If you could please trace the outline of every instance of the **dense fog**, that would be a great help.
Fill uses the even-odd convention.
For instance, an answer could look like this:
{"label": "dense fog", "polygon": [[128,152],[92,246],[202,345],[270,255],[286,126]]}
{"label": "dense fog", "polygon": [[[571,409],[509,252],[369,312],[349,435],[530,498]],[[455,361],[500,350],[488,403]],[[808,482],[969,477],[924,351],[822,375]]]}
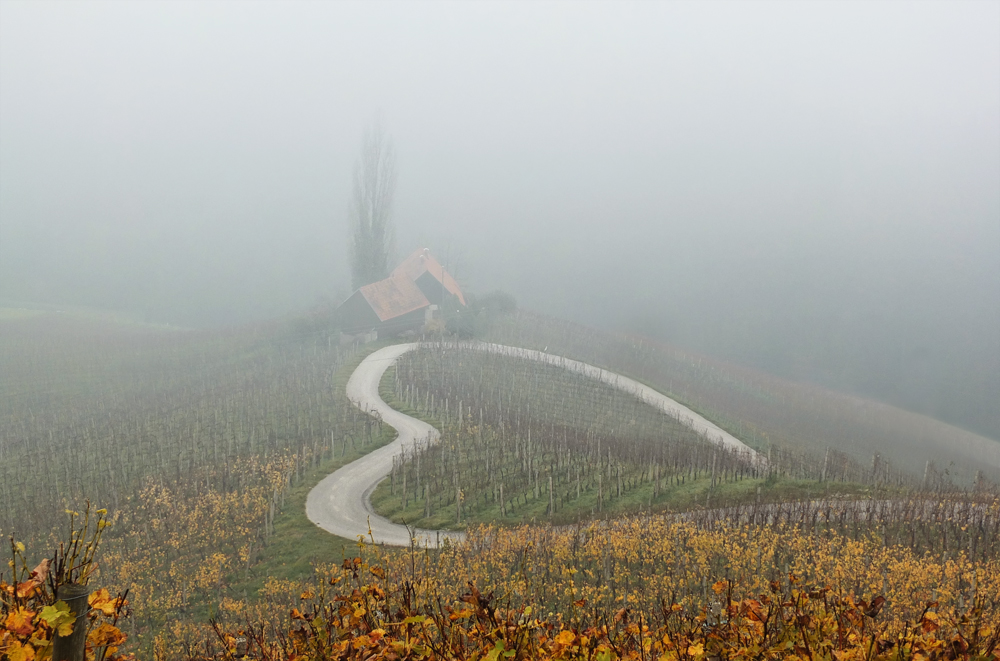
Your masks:
{"label": "dense fog", "polygon": [[470,292],[506,289],[524,306],[603,328],[636,332],[783,375],[863,393],[1000,439],[1000,3],[225,3],[4,3],[0,4],[0,299],[6,304],[81,306],[128,312],[145,320],[188,326],[223,325],[295,313],[341,300],[351,292],[347,253],[351,174],[365,128],[380,114],[399,156],[394,212],[399,256],[427,245]]}

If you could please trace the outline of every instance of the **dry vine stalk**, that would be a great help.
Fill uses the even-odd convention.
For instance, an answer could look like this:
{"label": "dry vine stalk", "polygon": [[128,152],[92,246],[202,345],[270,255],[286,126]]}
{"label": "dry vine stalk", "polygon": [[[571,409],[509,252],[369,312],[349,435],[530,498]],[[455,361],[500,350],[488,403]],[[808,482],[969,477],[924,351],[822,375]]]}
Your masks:
{"label": "dry vine stalk", "polygon": [[93,510],[88,502],[81,522],[77,523],[79,514],[71,511],[68,539],[60,544],[52,558],[43,560],[29,571],[23,544],[11,538],[10,583],[6,581],[6,572],[0,572],[0,653],[12,661],[29,661],[51,657],[61,661],[125,661],[135,657],[119,650],[127,638],[117,625],[121,617],[127,615],[127,590],[112,597],[106,587],[94,591],[88,584],[97,571],[96,556],[107,522],[105,509]]}

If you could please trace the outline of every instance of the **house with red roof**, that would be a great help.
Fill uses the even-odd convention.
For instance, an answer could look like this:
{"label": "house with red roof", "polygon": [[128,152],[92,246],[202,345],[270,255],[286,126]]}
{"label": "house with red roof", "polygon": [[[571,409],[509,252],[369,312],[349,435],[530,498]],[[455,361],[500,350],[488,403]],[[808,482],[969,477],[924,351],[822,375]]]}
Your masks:
{"label": "house with red roof", "polygon": [[413,253],[402,262],[392,273],[390,277],[401,276],[413,281],[420,289],[432,304],[440,305],[449,294],[457,299],[462,306],[466,305],[465,297],[457,282],[444,268],[441,264],[430,255],[429,249],[425,248]]}
{"label": "house with red roof", "polygon": [[343,333],[352,334],[375,332],[377,336],[392,336],[408,331],[420,331],[443,302],[454,301],[465,307],[465,297],[458,283],[430,253],[428,248],[416,251],[408,257],[384,280],[362,286],[347,299],[337,310],[336,317]]}

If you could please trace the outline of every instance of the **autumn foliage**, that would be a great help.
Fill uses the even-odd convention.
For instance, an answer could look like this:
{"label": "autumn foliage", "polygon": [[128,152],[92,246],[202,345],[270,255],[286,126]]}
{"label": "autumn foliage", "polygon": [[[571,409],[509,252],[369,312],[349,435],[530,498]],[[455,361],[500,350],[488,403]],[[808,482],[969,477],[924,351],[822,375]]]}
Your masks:
{"label": "autumn foliage", "polygon": [[[1000,638],[1000,564],[994,559],[971,560],[960,547],[939,557],[884,543],[875,532],[852,540],[828,528],[821,531],[793,525],[715,525],[654,516],[575,528],[530,527],[476,529],[467,542],[437,552],[414,549],[389,551],[360,543],[358,557],[318,570],[310,581],[269,584],[253,602],[231,602],[211,624],[191,624],[159,637],[154,659],[248,659],[275,661],[354,659],[518,660],[711,659],[999,659]],[[13,661],[48,658],[53,634],[81,624],[54,595],[61,581],[82,582],[94,576],[97,534],[81,545],[82,534],[73,534],[69,545],[28,572],[21,547],[13,545],[14,580],[2,583],[2,652]],[[88,616],[88,659],[127,659],[125,635],[116,627],[126,601],[103,588],[90,594]]]}
{"label": "autumn foliage", "polygon": [[0,654],[11,661],[32,661],[52,658],[56,637],[69,637],[79,626],[86,628],[85,651],[88,661],[126,661],[135,657],[120,650],[126,641],[126,636],[118,627],[118,622],[127,607],[126,595],[120,593],[113,598],[106,587],[88,592],[86,612],[74,612],[63,597],[62,589],[67,586],[86,586],[97,568],[95,557],[102,533],[107,524],[105,510],[97,510],[92,529],[90,507],[77,527],[77,513],[70,511],[70,532],[68,541],[57,549],[52,558],[44,559],[29,571],[23,544],[11,540],[11,559],[8,564],[9,572],[0,573]]}
{"label": "autumn foliage", "polygon": [[214,633],[186,631],[187,654],[172,657],[163,645],[162,658],[232,658],[239,640],[250,658],[275,660],[368,659],[544,659],[997,659],[1000,639],[1000,565],[995,558],[972,559],[960,545],[940,555],[887,543],[879,533],[866,532],[854,539],[826,527],[695,522],[660,516],[635,518],[582,527],[479,528],[465,542],[439,551],[389,551],[368,545],[338,566],[318,567],[314,580],[270,585],[255,604],[232,603],[213,624]]}

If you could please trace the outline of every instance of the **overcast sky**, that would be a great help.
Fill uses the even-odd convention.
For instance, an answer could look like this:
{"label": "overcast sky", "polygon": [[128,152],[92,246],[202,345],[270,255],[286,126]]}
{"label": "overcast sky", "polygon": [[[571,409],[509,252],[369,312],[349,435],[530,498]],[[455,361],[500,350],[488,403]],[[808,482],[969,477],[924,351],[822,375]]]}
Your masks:
{"label": "overcast sky", "polygon": [[475,3],[15,2],[0,1],[0,298],[129,310],[154,320],[193,325],[230,323],[288,313],[350,293],[346,249],[350,175],[365,125],[380,111],[399,154],[395,217],[400,255],[425,245],[447,260],[468,290],[509,289],[523,305],[604,327],[639,331],[776,372],[871,394],[1000,436],[1000,417],[987,411],[1000,392],[1000,2]]}

